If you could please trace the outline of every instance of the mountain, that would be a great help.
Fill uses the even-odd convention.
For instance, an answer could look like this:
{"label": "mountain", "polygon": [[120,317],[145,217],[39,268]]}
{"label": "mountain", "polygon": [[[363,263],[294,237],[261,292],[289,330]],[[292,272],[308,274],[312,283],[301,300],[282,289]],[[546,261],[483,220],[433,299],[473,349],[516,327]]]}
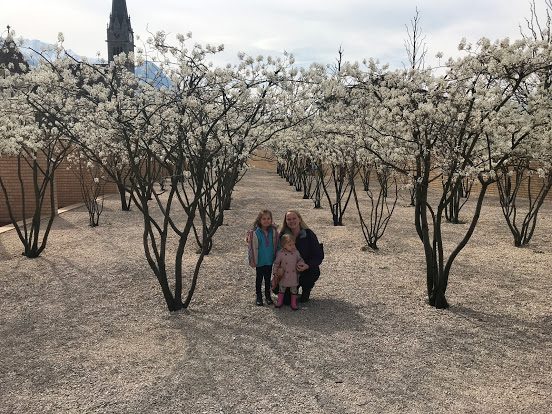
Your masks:
{"label": "mountain", "polygon": [[[22,53],[24,55],[31,67],[36,67],[40,58],[39,53],[49,60],[55,60],[57,56],[56,47],[55,45],[50,44],[34,39],[31,40],[27,39],[22,39],[19,46]],[[67,50],[67,53],[79,61],[83,60],[83,57],[71,50]],[[100,63],[100,60],[96,58],[86,58],[91,63]]]}
{"label": "mountain", "polygon": [[171,83],[168,77],[166,77],[158,66],[152,62],[147,61],[142,65],[135,67],[135,75],[141,79],[146,79],[150,81],[154,81],[155,85],[159,88],[164,87],[169,87]]}
{"label": "mountain", "polygon": [[[48,60],[55,60],[57,57],[56,46],[36,39],[18,39],[16,41],[23,56],[32,68],[37,66],[41,55]],[[170,85],[169,79],[160,72],[160,68],[152,62],[147,62],[135,68],[135,73],[139,78],[155,81],[159,87],[164,86],[166,87]],[[84,57],[71,50],[67,50],[67,53],[78,61],[86,60],[92,64],[106,63],[106,61],[97,57],[93,58],[88,57]],[[0,45],[4,43],[4,39],[0,37]]]}

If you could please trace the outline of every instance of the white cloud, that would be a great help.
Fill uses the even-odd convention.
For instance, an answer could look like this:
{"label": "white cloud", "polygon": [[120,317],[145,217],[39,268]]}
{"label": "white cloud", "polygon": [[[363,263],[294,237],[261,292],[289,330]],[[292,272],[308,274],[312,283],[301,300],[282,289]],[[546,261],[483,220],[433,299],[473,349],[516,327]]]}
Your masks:
{"label": "white cloud", "polygon": [[[338,0],[324,2],[311,0],[210,0],[196,1],[174,0],[126,0],[135,33],[147,38],[147,28],[151,31],[163,30],[176,34],[190,31],[194,32],[194,41],[227,45],[224,55],[218,58],[234,59],[238,51],[242,50],[254,55],[280,53],[284,50],[293,51],[302,65],[317,61],[328,63],[333,61],[340,45],[344,47],[346,59],[360,60],[366,57],[373,57],[398,67],[406,58],[404,50],[405,27],[414,15],[416,4],[406,0]],[[54,42],[59,31],[64,32],[67,47],[83,55],[94,56],[98,50],[106,56],[106,27],[111,9],[111,1],[63,0],[48,2],[41,0],[27,0],[3,4],[0,26],[10,24],[20,36]],[[445,56],[456,53],[456,45],[462,37],[475,40],[484,35],[493,39],[507,36],[516,38],[519,34],[518,26],[529,13],[529,3],[524,1],[507,2],[499,0],[418,0],[417,6],[421,14],[421,24],[425,34],[430,56],[441,50]]]}

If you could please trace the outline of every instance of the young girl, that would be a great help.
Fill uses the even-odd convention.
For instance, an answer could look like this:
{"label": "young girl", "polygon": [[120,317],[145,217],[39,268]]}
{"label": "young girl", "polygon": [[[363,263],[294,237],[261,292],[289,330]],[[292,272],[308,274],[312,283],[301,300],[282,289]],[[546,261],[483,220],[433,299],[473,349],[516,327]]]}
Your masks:
{"label": "young girl", "polygon": [[263,278],[265,283],[265,295],[266,303],[270,305],[273,304],[271,296],[271,287],[270,282],[272,265],[275,257],[278,244],[278,234],[277,227],[273,225],[272,214],[269,210],[261,210],[254,223],[252,230],[248,231],[246,238],[248,245],[249,264],[256,269],[256,305],[263,306],[262,291],[261,289]]}
{"label": "young girl", "polygon": [[[276,307],[281,307],[284,301],[284,292],[289,286],[291,294],[291,307],[294,311],[298,309],[297,302],[297,295],[299,282],[298,277],[297,266],[305,264],[295,246],[295,238],[290,234],[283,234],[280,239],[282,249],[278,252],[273,266],[274,270],[274,278],[279,280],[279,289]],[[281,267],[283,271],[283,275],[280,276],[277,269]]]}

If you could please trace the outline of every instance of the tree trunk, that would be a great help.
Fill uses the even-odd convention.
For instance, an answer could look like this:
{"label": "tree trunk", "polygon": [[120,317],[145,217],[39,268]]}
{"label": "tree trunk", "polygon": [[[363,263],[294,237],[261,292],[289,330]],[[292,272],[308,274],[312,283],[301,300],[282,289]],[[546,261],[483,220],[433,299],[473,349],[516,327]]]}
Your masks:
{"label": "tree trunk", "polygon": [[119,182],[116,183],[120,198],[121,206],[121,210],[124,211],[130,211],[131,207],[131,196],[127,201],[126,193],[127,195],[127,189],[125,185]]}

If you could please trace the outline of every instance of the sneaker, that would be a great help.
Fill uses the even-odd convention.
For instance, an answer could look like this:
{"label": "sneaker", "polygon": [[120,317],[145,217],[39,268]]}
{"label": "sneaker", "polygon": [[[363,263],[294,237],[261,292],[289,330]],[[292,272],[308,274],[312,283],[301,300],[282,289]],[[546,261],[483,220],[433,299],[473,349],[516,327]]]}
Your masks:
{"label": "sneaker", "polygon": [[256,301],[256,305],[259,306],[263,306],[263,302],[261,298],[257,298]]}
{"label": "sneaker", "polygon": [[273,301],[270,296],[268,296],[265,298],[267,305],[273,305],[274,302]]}

